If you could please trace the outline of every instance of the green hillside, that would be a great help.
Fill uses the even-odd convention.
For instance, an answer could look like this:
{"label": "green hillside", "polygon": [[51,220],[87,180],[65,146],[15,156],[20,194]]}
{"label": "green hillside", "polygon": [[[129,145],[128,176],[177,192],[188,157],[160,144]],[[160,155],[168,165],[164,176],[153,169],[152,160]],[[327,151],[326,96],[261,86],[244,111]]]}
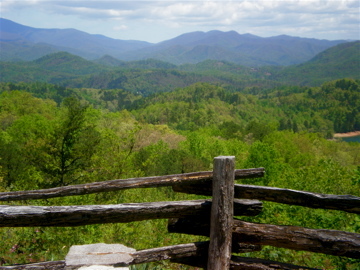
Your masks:
{"label": "green hillside", "polygon": [[123,89],[134,93],[146,96],[154,93],[172,91],[177,88],[185,87],[198,82],[206,82],[218,84],[230,89],[237,91],[250,86],[259,86],[272,87],[280,84],[276,82],[265,79],[266,76],[260,76],[251,71],[251,69],[224,62],[216,62],[225,67],[229,65],[235,66],[231,71],[226,68],[222,70],[211,65],[206,62],[195,67],[189,66],[180,67],[164,62],[152,59],[129,62],[123,62],[115,61],[111,58],[107,58],[94,62],[63,52],[48,55],[34,61],[13,63],[7,62],[0,62],[0,66],[3,71],[1,75],[0,81],[5,82],[33,82],[38,81],[56,84],[69,87],[80,88]]}
{"label": "green hillside", "polygon": [[[140,61],[128,62],[126,67],[133,68],[142,70],[155,68],[166,69],[159,78],[159,71],[153,73],[154,77],[153,81],[151,74],[140,74],[135,78],[146,82],[151,82],[151,85],[145,86],[150,90],[145,92],[143,88],[141,92],[146,94],[165,91],[163,90],[156,91],[153,86],[163,89],[163,87],[173,90],[177,87],[183,87],[199,81],[216,83],[230,90],[243,92],[247,88],[258,87],[263,91],[279,85],[295,85],[318,86],[327,81],[345,78],[360,79],[360,54],[359,41],[338,45],[326,50],[311,60],[303,64],[286,67],[276,67],[272,66],[253,68],[239,65],[223,60],[208,60],[195,64],[186,64],[175,67],[164,63],[147,65]],[[162,85],[163,76],[168,77],[173,77],[173,84]],[[134,87],[127,88],[122,85],[121,87],[127,90],[134,91]],[[170,70],[179,70],[184,73],[169,72]],[[111,87],[111,84],[105,83],[102,87]],[[88,83],[86,87],[96,87]],[[179,84],[178,80],[185,82],[185,84]],[[171,78],[165,78],[166,81],[171,81]],[[156,60],[148,60],[151,62]]]}
{"label": "green hillside", "polygon": [[34,61],[24,62],[0,62],[0,66],[2,70],[0,81],[5,82],[30,82],[39,81],[58,84],[69,87],[82,88],[123,89],[135,93],[133,94],[149,95],[153,93],[172,91],[177,88],[185,87],[197,82],[205,82],[217,84],[227,89],[238,92],[248,92],[265,91],[281,85],[297,85],[318,86],[327,81],[345,78],[360,79],[360,66],[359,62],[360,42],[353,42],[339,45],[325,51],[310,61],[297,66],[283,67],[270,67],[253,68],[237,65],[233,63],[221,60],[208,60],[195,64],[187,64],[178,66],[157,60],[151,59],[128,62],[123,62],[108,56],[102,58],[96,61],[89,61],[77,56],[62,52],[47,55]]}
{"label": "green hillside", "polygon": [[314,58],[307,62],[302,64],[286,68],[274,73],[271,79],[278,81],[288,82],[292,84],[313,86],[311,85],[318,85],[326,81],[337,79],[346,78],[360,79],[360,41],[356,41],[338,45],[328,49],[314,57]]}
{"label": "green hillside", "polygon": [[34,82],[38,81],[66,85],[68,81],[76,81],[86,77],[86,75],[108,70],[107,67],[88,61],[80,57],[64,52],[59,52],[57,53],[49,54],[33,61],[23,62],[0,62],[1,72],[1,81],[6,82]]}
{"label": "green hillside", "polygon": [[224,128],[223,123],[233,123],[239,127],[238,134],[246,135],[248,124],[254,122],[264,126],[268,126],[277,129],[284,130],[288,129],[297,132],[304,131],[321,133],[325,136],[331,137],[332,132],[346,132],[360,129],[360,81],[344,79],[326,83],[320,87],[306,88],[282,87],[263,94],[256,95],[229,92],[220,87],[200,83],[169,93],[165,93],[138,100],[133,105],[136,109],[133,113],[140,119],[153,124],[166,124],[175,129],[192,130],[208,126],[222,126],[218,129]]}
{"label": "green hillside", "polygon": [[246,127],[252,122],[271,127],[272,129],[314,132],[320,133],[327,137],[331,137],[334,132],[347,132],[360,129],[360,80],[342,79],[325,83],[320,87],[310,87],[282,86],[262,92],[252,88],[247,93],[235,92],[216,85],[205,83],[197,83],[184,88],[180,88],[173,91],[154,94],[147,97],[120,88],[105,90],[99,88],[69,88],[43,83],[0,83],[0,91],[15,90],[15,89],[29,92],[40,98],[50,98],[59,103],[66,97],[75,96],[91,104],[95,107],[115,111],[125,109],[131,111],[138,120],[151,124],[165,124],[176,130],[196,130],[203,127],[211,127],[217,129],[225,123],[232,123],[239,127],[239,134],[246,135]]}
{"label": "green hillside", "polygon": [[101,70],[105,70],[107,69],[103,66],[84,59],[78,56],[73,55],[69,53],[63,52],[57,52],[59,53],[50,54],[33,61],[32,64],[36,66],[45,70],[66,74],[66,73],[76,75],[83,75],[95,73]]}

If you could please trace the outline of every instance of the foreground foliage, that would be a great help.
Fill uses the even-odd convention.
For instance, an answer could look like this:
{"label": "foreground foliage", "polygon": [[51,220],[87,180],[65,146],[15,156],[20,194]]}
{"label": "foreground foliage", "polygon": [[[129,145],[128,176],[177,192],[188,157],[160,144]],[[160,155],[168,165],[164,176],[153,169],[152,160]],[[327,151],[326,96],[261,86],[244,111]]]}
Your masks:
{"label": "foreground foliage", "polygon": [[[264,185],[331,194],[351,194],[360,197],[360,144],[325,139],[335,131],[348,131],[360,128],[359,119],[359,82],[345,79],[327,83],[317,88],[281,88],[266,92],[242,94],[227,91],[220,87],[207,84],[198,84],[170,93],[141,98],[121,90],[71,89],[45,84],[1,84],[0,104],[0,191],[37,189],[72,184],[142,176],[161,175],[196,171],[211,170],[213,157],[220,155],[235,155],[237,168],[266,167],[266,174],[264,178],[242,181],[242,183]],[[111,224],[84,226],[76,228],[1,228],[0,260],[2,264],[25,263],[36,261],[63,259],[71,245],[103,242],[108,243],[120,243],[139,249],[197,241],[204,238],[166,233],[167,220],[155,220],[122,224]],[[360,233],[360,218],[356,215],[337,211],[317,210],[265,202],[264,211],[257,217],[244,219],[257,222],[341,230]],[[50,205],[108,204],[192,199],[200,197],[175,193],[169,188],[135,190],[22,202],[23,204]],[[332,269],[357,269],[357,260],[265,247],[262,251],[245,255],[259,257],[313,267]],[[158,267],[176,269],[176,266],[164,262]]]}

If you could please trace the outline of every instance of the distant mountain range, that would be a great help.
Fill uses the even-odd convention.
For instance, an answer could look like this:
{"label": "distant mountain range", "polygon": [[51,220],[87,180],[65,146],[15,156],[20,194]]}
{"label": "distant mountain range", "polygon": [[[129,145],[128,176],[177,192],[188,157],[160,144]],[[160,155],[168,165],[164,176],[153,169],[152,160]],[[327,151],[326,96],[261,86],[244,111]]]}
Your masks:
{"label": "distant mountain range", "polygon": [[360,79],[360,41],[339,44],[324,51],[317,55],[309,61],[298,65],[284,66],[247,67],[226,61],[214,60],[207,60],[194,64],[176,65],[158,60],[151,59],[132,61],[122,61],[108,55],[96,60],[91,61],[67,52],[58,52],[46,55],[33,61],[13,62],[0,62],[1,77],[0,82],[45,82],[70,87],[80,88],[113,89],[121,89],[129,91],[135,94],[148,95],[154,93],[172,91],[177,88],[185,87],[198,82],[205,82],[217,84],[233,91],[258,91],[255,89],[267,89],[283,85],[295,85],[318,86],[327,81],[345,78]]}
{"label": "distant mountain range", "polygon": [[208,59],[226,61],[246,66],[256,67],[268,65],[285,66],[303,63],[311,59],[316,55],[329,48],[348,41],[342,40],[331,41],[287,36],[286,35],[264,38],[248,34],[240,34],[234,31],[227,32],[217,31],[188,33],[169,40],[154,44],[142,41],[112,39],[101,35],[93,35],[73,29],[43,29],[25,26],[6,19],[0,18],[0,61],[30,61],[51,53],[63,51],[80,56],[88,60],[94,60],[109,56],[118,60],[126,61],[143,60],[151,58],[175,64],[198,63]]}
{"label": "distant mountain range", "polygon": [[128,41],[118,40],[99,35],[93,35],[73,29],[46,29],[34,28],[22,25],[6,19],[0,18],[0,40],[2,49],[1,52],[1,59],[10,61],[17,60],[33,60],[49,53],[60,51],[65,51],[89,59],[95,59],[107,54],[112,55],[116,57],[125,52],[135,50],[152,45],[142,41]]}

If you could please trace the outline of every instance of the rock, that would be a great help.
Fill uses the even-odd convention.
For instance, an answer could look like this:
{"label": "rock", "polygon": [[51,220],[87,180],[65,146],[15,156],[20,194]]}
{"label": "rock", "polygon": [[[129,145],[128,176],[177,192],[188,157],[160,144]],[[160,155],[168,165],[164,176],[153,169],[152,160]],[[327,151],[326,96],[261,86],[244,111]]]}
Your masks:
{"label": "rock", "polygon": [[[120,244],[110,244],[98,243],[100,244],[80,245],[75,245],[71,247],[65,259],[66,266],[68,269],[72,269],[77,266],[81,269],[129,269],[125,267],[117,268],[112,267],[115,265],[128,266],[131,261],[133,260],[132,253],[136,252],[136,250],[125,246]],[[83,268],[85,267],[96,267],[94,268]]]}

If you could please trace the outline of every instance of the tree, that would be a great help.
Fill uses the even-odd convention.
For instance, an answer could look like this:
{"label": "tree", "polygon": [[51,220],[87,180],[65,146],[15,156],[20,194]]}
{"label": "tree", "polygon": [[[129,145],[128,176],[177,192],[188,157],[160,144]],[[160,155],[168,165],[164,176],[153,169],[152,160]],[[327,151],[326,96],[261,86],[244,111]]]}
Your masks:
{"label": "tree", "polygon": [[250,121],[246,127],[245,132],[247,134],[253,134],[254,139],[257,140],[263,140],[265,137],[266,136],[275,130],[272,126],[263,122],[260,122],[253,120],[251,121]]}
{"label": "tree", "polygon": [[91,166],[91,159],[94,154],[100,138],[99,134],[96,130],[94,124],[87,121],[88,112],[90,107],[86,105],[82,105],[75,97],[65,98],[63,103],[64,117],[56,128],[48,144],[44,146],[45,155],[42,156],[41,160],[37,160],[36,164],[48,177],[47,186],[62,186],[78,182],[80,178],[84,176],[84,171]]}
{"label": "tree", "polygon": [[[280,172],[282,163],[281,158],[278,151],[273,145],[259,141],[255,141],[251,146],[249,150],[249,154],[247,159],[245,163],[245,168],[254,168],[263,167],[266,169],[266,173],[265,177],[257,179],[261,184],[267,185],[272,179],[276,179]],[[248,182],[252,183],[255,181],[252,179],[250,180],[245,180],[244,183]]]}
{"label": "tree", "polygon": [[3,92],[0,96],[0,166],[2,166],[3,176],[3,186],[7,188],[18,189],[35,188],[41,176],[37,168],[32,165],[33,158],[39,154],[38,149],[43,145],[53,130],[52,121],[57,110],[55,102],[48,100],[43,100],[32,96],[31,94],[19,91],[13,91],[9,92]]}

